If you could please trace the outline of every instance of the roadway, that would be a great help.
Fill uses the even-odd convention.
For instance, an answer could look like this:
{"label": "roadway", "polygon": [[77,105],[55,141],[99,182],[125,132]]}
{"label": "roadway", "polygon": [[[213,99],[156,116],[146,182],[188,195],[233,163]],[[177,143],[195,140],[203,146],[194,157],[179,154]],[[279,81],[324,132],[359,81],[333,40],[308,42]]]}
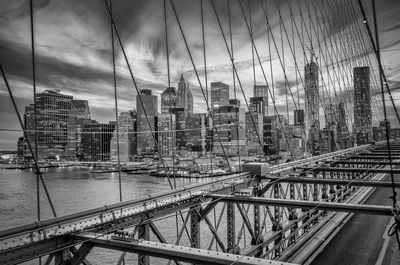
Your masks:
{"label": "roadway", "polygon": [[[322,264],[339,264],[343,265],[350,264],[373,264],[377,265],[384,264],[400,264],[400,251],[398,250],[396,241],[394,237],[390,238],[387,235],[387,230],[391,222],[392,217],[375,215],[355,214],[326,246],[314,260],[311,264],[315,265]],[[388,197],[392,194],[391,189],[378,188],[364,204],[382,205],[391,206],[391,199]],[[395,175],[395,181],[400,181],[400,175]],[[386,180],[390,180],[390,177],[386,177]]]}

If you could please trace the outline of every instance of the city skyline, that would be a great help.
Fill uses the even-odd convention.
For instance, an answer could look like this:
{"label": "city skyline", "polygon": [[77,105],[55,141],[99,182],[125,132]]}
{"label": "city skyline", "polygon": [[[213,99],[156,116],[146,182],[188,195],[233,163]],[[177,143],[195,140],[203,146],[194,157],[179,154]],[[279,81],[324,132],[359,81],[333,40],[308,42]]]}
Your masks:
{"label": "city skyline", "polygon": [[[37,1],[35,16],[36,49],[38,92],[48,89],[59,89],[66,93],[92,102],[91,107],[93,117],[101,122],[111,120],[114,115],[111,60],[110,56],[111,50],[109,20],[103,3],[97,1],[81,3],[48,1]],[[114,14],[136,78],[141,89],[151,89],[158,97],[168,85],[166,72],[165,49],[162,22],[162,1],[148,1],[135,4],[134,12],[139,15],[133,16],[124,10],[133,10],[132,3],[127,2],[114,3]],[[26,12],[27,3],[20,1],[1,1],[0,16],[0,42],[1,48],[0,59],[7,73],[21,113],[24,107],[32,98],[31,68],[30,63],[29,16]],[[389,50],[396,49],[400,44],[395,37],[399,35],[400,28],[395,15],[400,12],[400,7],[393,1],[378,1],[378,15],[383,59],[392,89],[396,91],[400,82],[397,53]],[[176,85],[182,73],[190,85],[194,100],[194,110],[205,112],[205,104],[170,7],[168,13],[171,71],[171,84]],[[221,37],[215,26],[217,25],[210,6],[206,0],[206,38],[208,66],[208,89],[211,82],[221,81],[229,85],[232,94],[232,74],[231,65]],[[233,39],[236,66],[246,94],[253,90],[253,80],[250,42],[238,4],[233,4],[232,8],[233,18]],[[178,12],[184,22],[185,33],[190,37],[189,46],[194,51],[196,64],[201,75],[201,80],[204,87],[202,62],[199,8],[191,8],[199,1],[189,1],[178,6]],[[125,110],[132,109],[136,105],[134,89],[118,46],[117,47],[117,79],[119,99],[119,109]],[[272,51],[271,59],[265,50],[260,50],[264,67],[268,69],[271,60],[274,70],[277,106],[281,113],[285,113],[285,83],[276,52]],[[10,129],[20,129],[2,81],[0,94],[1,118],[2,124],[9,124]],[[261,44],[266,41],[266,29],[262,11],[253,6],[249,8],[254,12],[253,21],[256,43]],[[11,147],[15,145],[14,132],[2,132],[0,146]],[[216,7],[227,31],[227,15],[225,3],[219,2]],[[270,22],[273,34],[279,39],[279,18],[272,14]],[[296,88],[294,82],[295,70],[288,58],[287,74],[292,87]],[[259,86],[265,83],[260,70],[256,63],[256,81]],[[243,102],[243,97],[236,82],[238,98]],[[288,7],[285,1],[281,7],[283,12],[287,12]],[[133,23],[139,24],[131,32],[127,30]],[[300,95],[302,107],[304,110],[304,95],[302,91]],[[289,46],[284,42],[285,53],[290,54]],[[300,43],[296,42],[296,50],[301,51]],[[330,36],[335,39],[335,33],[332,29]],[[398,93],[394,92],[393,97],[399,97]],[[275,8],[275,3],[271,2],[271,8]],[[393,112],[389,109],[389,115],[393,117]],[[293,121],[292,110],[289,119]]]}

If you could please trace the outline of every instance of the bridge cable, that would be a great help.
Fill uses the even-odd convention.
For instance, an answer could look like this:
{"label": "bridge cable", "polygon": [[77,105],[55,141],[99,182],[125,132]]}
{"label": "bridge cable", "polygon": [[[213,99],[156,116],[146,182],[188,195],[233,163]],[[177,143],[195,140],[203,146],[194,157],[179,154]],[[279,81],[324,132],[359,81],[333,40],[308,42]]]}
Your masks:
{"label": "bridge cable", "polygon": [[40,168],[32,146],[28,136],[27,135],[24,129],[24,125],[21,117],[18,111],[18,109],[13,95],[7,79],[3,68],[1,64],[0,65],[0,70],[1,72],[6,86],[12,102],[19,121],[21,127],[23,131],[24,137],[26,139],[28,147],[32,155],[34,162],[36,171],[39,172],[39,177],[42,184],[51,209],[54,216],[54,217],[58,217],[57,216],[54,205],[52,201],[48,190],[42,174],[40,171]]}
{"label": "bridge cable", "polygon": [[230,172],[232,172],[232,169],[227,155],[222,143],[219,132],[215,126],[214,117],[209,106],[205,92],[202,84],[196,67],[194,61],[193,57],[188,45],[185,34],[184,34],[182,26],[178,15],[174,5],[173,0],[169,0],[172,8],[180,30],[183,39],[194,71],[200,87],[203,97],[206,102],[207,111],[212,119],[213,127],[215,129],[219,143],[220,143],[223,154],[228,166]]}
{"label": "bridge cable", "polygon": [[235,70],[234,69],[235,65],[234,58],[234,52],[233,45],[232,30],[231,15],[231,11],[230,0],[227,0],[228,16],[229,33],[230,41],[230,47],[232,56],[231,60],[232,68],[232,72],[233,88],[235,104],[237,109],[237,111],[235,111],[236,127],[237,139],[237,143],[238,167],[238,171],[242,170],[241,169],[240,164],[241,164],[240,153],[240,137],[241,139],[239,132],[239,116],[240,106],[237,101],[236,88]]}
{"label": "bridge cable", "polygon": [[[206,51],[205,34],[204,15],[204,11],[203,0],[200,0],[201,21],[202,37],[203,56],[204,68],[205,89],[206,95],[206,101],[209,102],[208,80],[207,77],[207,60]],[[207,123],[206,139],[208,139],[208,146],[210,154],[210,170],[212,179],[214,179],[213,168],[213,152],[211,144],[209,140],[210,136],[209,121],[208,116],[207,114],[206,120],[207,118],[206,125]],[[217,230],[216,210],[214,206],[213,211],[213,216],[214,226]],[[218,251],[218,245],[216,241],[215,243],[216,251]],[[211,250],[211,245],[210,248]]]}
{"label": "bridge cable", "polygon": [[[116,80],[116,74],[115,55],[114,34],[113,26],[112,23],[113,17],[112,0],[109,1],[110,9],[110,17],[111,15],[110,24],[111,37],[112,59],[113,74],[114,96],[115,113],[116,123],[116,129],[117,151],[118,174],[119,196],[119,200],[121,203],[123,199],[122,196],[122,190],[121,169],[120,150],[119,131],[119,127],[118,106],[117,85]],[[126,252],[123,252],[121,255],[122,260],[122,264],[125,265],[125,258]]]}
{"label": "bridge cable", "polygon": [[119,131],[119,127],[118,106],[118,100],[117,91],[116,74],[115,55],[114,34],[112,22],[113,18],[112,1],[112,0],[109,1],[110,6],[111,18],[110,23],[111,33],[112,59],[113,75],[114,95],[115,113],[116,123],[116,127],[117,153],[118,171],[119,193],[119,199],[121,203],[122,201],[122,188],[120,158],[120,150]]}
{"label": "bridge cable", "polygon": [[[391,146],[390,139],[389,124],[387,118],[387,113],[386,109],[385,96],[383,82],[383,69],[381,66],[379,69],[382,100],[384,114],[384,118],[386,134],[386,142],[388,150],[388,154],[390,166],[390,174],[392,186],[392,196],[391,196],[393,204],[393,210],[394,218],[396,226],[395,233],[398,245],[400,251],[400,240],[399,236],[400,224],[400,209],[397,203],[395,186],[394,182],[394,178],[392,161]],[[376,12],[375,0],[372,0],[373,12],[374,24],[375,30],[376,52],[376,56],[379,63],[381,65],[380,49],[378,29],[377,19]]]}
{"label": "bridge cable", "polygon": [[[299,10],[299,14],[301,19],[301,24],[305,24],[304,16],[303,15],[301,5],[299,2],[300,1],[296,1]],[[312,41],[310,36],[311,32],[306,28],[308,27],[303,27],[305,28],[305,32],[310,42]],[[328,78],[330,83],[333,84],[332,78],[329,71],[329,68],[327,68],[327,72]],[[326,84],[324,80],[325,80],[322,73],[322,70],[320,69],[322,83],[324,84],[324,87],[326,87]],[[326,66],[328,65],[327,62],[327,60],[323,54],[322,52],[322,58]],[[333,86],[336,98],[340,98],[339,97],[336,92],[335,86]],[[346,101],[344,101],[346,110],[347,110],[347,113],[350,113],[347,106]],[[321,49],[323,48],[321,46],[318,40],[317,42],[320,50]],[[342,96],[343,98],[343,92],[341,91],[341,87],[339,84],[340,93]],[[314,26],[314,25],[310,20],[310,25]],[[305,54],[304,45],[303,47],[303,51]],[[291,10],[291,14],[293,15],[293,13]],[[295,22],[296,30],[297,28],[296,24]],[[315,27],[313,27],[314,29],[315,31]]]}
{"label": "bridge cable", "polygon": [[[325,36],[324,32],[316,15],[316,23],[321,33],[324,40],[326,54],[328,54],[331,60],[331,64],[334,72],[338,68],[344,84],[345,84],[345,76],[347,81],[348,87],[347,91],[351,86],[348,75],[352,73],[352,68],[351,70],[348,64],[347,64],[349,72],[343,70],[344,66],[343,60],[341,59],[341,68],[339,65],[338,61],[334,62],[332,56],[329,52],[330,50],[335,53],[336,58],[342,58],[338,54],[339,48],[338,50],[338,45],[336,41],[336,37],[334,40],[335,44],[334,46],[332,42],[332,38],[328,37],[327,35],[329,35],[324,17],[322,14],[322,20],[326,30],[326,34]],[[341,92],[341,98],[337,96],[335,85],[333,83],[333,88],[335,96],[338,102],[339,103],[344,102],[342,103],[346,104],[342,98],[345,97],[345,92]],[[340,113],[334,112],[337,123],[341,115],[346,118],[345,109],[339,109]],[[330,96],[328,96],[329,104],[333,109],[332,102]],[[350,132],[349,127],[347,124],[347,118],[345,123],[347,132]],[[330,75],[329,68],[326,64],[327,74]],[[318,38],[318,43],[321,52],[322,48]],[[328,47],[327,39],[329,39],[330,49]],[[317,9],[313,3],[313,9],[317,11]],[[341,140],[343,136],[343,131],[341,131]],[[339,66],[335,69],[334,64],[336,64]],[[328,92],[326,93],[330,95],[330,87]],[[323,11],[319,8],[321,15]],[[343,43],[339,37],[340,44]],[[336,21],[332,22],[336,25]],[[317,30],[316,30],[318,35],[318,28]],[[338,82],[340,83],[340,78]],[[346,75],[343,73],[344,71]],[[322,76],[322,69],[321,74]],[[319,3],[318,4],[319,7]]]}
{"label": "bridge cable", "polygon": [[[205,34],[204,15],[204,11],[203,0],[200,0],[201,21],[202,35],[203,56],[204,67],[204,71],[205,87],[206,101],[209,102],[208,80],[207,77],[207,60],[206,51]],[[206,122],[207,126],[207,130],[206,135],[207,133],[206,140],[208,137],[208,145],[210,153],[210,159],[211,169],[210,167],[211,173],[211,177],[214,178],[213,169],[213,152],[211,144],[209,140],[210,140],[209,129],[209,118],[207,115],[207,120]]]}
{"label": "bridge cable", "polygon": [[[169,124],[170,130],[169,134],[171,134],[172,144],[172,163],[173,179],[174,189],[176,189],[177,188],[176,183],[176,172],[175,165],[176,143],[176,130],[173,130],[172,125],[173,125],[172,112],[172,102],[171,87],[170,70],[169,51],[168,30],[167,15],[167,11],[166,0],[163,0],[164,25],[165,35],[166,56],[167,70],[168,88],[169,104],[169,116],[170,122]],[[175,217],[176,228],[176,232],[177,238],[179,234],[178,221],[178,212],[176,212]],[[175,128],[173,129],[176,129],[176,124],[177,122],[175,118]],[[175,98],[176,100],[176,96],[175,94]]]}
{"label": "bridge cable", "polygon": [[[34,104],[33,102],[34,114],[34,150],[34,155],[32,152],[32,156],[35,156],[38,160],[38,146],[37,123],[37,117],[36,86],[36,79],[35,48],[34,41],[35,43],[34,33],[34,29],[33,6],[33,0],[29,0],[30,14],[30,19],[31,41],[31,45],[32,53],[31,51],[32,59],[32,74],[33,90]],[[40,221],[41,219],[40,195],[40,179],[39,175],[40,173],[40,169],[38,166],[36,169],[36,190],[37,212],[37,220]],[[41,258],[39,258],[39,264],[41,264]]]}
{"label": "bridge cable", "polygon": [[[263,11],[264,17],[266,21],[267,27],[267,32],[271,34],[271,38],[273,42],[275,50],[277,53],[280,64],[283,70],[286,88],[290,88],[289,89],[294,106],[296,110],[298,109],[297,104],[291,89],[290,84],[287,77],[286,72],[282,58],[279,53],[279,49],[276,43],[276,41],[270,25],[269,20],[267,15],[267,11],[263,4],[264,3],[260,0],[260,4]],[[304,122],[301,126],[304,135],[306,135],[305,127]],[[259,57],[255,43],[253,42],[257,56]],[[311,149],[310,144],[306,139],[306,141],[309,148],[310,149]],[[279,15],[281,21],[283,19],[282,18],[279,10]],[[260,62],[260,66],[263,72],[265,72],[264,71],[262,66]],[[296,60],[294,55],[295,65],[297,65],[297,64]],[[247,26],[247,21],[245,17],[244,16],[246,24]],[[287,137],[285,133],[284,134],[286,139],[288,138]],[[283,133],[286,130],[282,129]],[[290,42],[289,40],[289,45],[291,48]],[[286,144],[290,147],[290,146],[289,143]],[[283,29],[285,29],[284,25],[283,24]],[[275,106],[275,101],[273,101],[273,102]],[[313,112],[313,116],[315,117],[315,115]],[[290,150],[290,151],[292,153],[292,157],[293,155],[292,151]],[[285,33],[287,33],[286,30]]]}
{"label": "bridge cable", "polygon": [[[389,88],[388,81],[386,77],[385,73],[383,69],[382,62],[380,61],[378,61],[378,65],[381,72],[382,76],[385,86],[393,107],[395,111],[398,121],[400,122],[400,116],[395,103],[394,102],[393,97]],[[365,24],[368,34],[370,38],[370,44],[372,45],[373,49],[377,55],[377,48],[375,45],[370,27],[367,21],[367,19],[362,3],[360,0],[358,0],[359,7],[362,14],[363,18],[366,23]]]}
{"label": "bridge cable", "polygon": [[[113,18],[111,15],[111,11],[109,6],[107,0],[105,0],[105,4],[112,23],[114,29],[124,57],[126,63],[133,83],[137,93],[139,100],[140,103],[148,125],[150,129],[150,131],[152,127],[146,112],[145,107],[142,100],[139,87],[138,87],[131,68],[123,45],[120,37],[119,34],[117,27]],[[165,164],[164,160],[163,160],[161,151],[160,151],[157,143],[158,143],[154,133],[153,130],[151,132],[153,140],[154,140],[156,149],[162,163],[163,168],[166,173],[167,178],[169,185],[171,189],[174,189]],[[189,236],[189,233],[186,228],[186,232]],[[183,218],[182,214],[180,214],[182,219],[184,219]]]}
{"label": "bridge cable", "polygon": [[[283,25],[283,29],[286,37],[288,41],[289,47],[293,57],[295,63],[295,67],[296,77],[298,72],[301,83],[305,88],[306,84],[303,79],[299,68],[296,59],[294,47],[292,47],[288,33],[288,32],[284,24]],[[324,114],[325,118],[326,121],[327,117],[323,101],[318,92],[318,99],[323,107]],[[299,109],[297,106],[296,102],[291,89],[290,90],[291,96],[296,110]],[[283,20],[279,6],[276,0],[275,3],[278,9],[278,13],[281,20]],[[286,73],[285,74],[286,81],[289,86],[290,86]],[[305,131],[306,130],[304,125],[303,123],[302,130],[303,128],[303,133],[306,134]],[[315,113],[313,113],[313,117],[316,121],[319,117],[315,117]],[[312,106],[308,99],[308,104],[311,109]],[[308,64],[308,60],[306,59],[307,64]],[[304,49],[304,53],[305,55],[305,51]],[[320,67],[319,70],[321,71]],[[326,89],[326,86],[322,86],[325,87]]]}
{"label": "bridge cable", "polygon": [[[225,45],[226,49],[230,58],[232,58],[232,56],[224,33],[220,19],[213,0],[211,0],[211,2],[217,22],[219,26],[221,33],[221,37],[222,35]],[[247,107],[250,111],[249,105],[244,92],[243,87],[240,81],[236,67],[234,65],[235,74],[238,80],[239,87],[240,87]],[[262,69],[263,70],[261,63],[261,61],[257,51],[256,46],[254,46],[256,54],[259,61],[259,63]],[[262,143],[258,130],[256,130],[257,137],[260,144],[262,147]],[[250,115],[254,128],[256,128],[254,119],[253,119],[252,115]],[[265,72],[263,71],[264,77],[267,83],[267,86],[270,93],[269,86],[267,80],[265,76]],[[284,130],[281,120],[280,116],[278,116],[282,130]],[[274,105],[276,112],[278,112],[276,108],[275,101],[275,99],[273,99]],[[264,156],[267,161],[267,159],[266,155],[263,149]],[[287,139],[286,140],[290,150],[290,148]],[[252,40],[253,44],[254,45],[254,40],[253,42]],[[253,40],[252,35],[251,38]],[[292,154],[291,149],[290,152]]]}

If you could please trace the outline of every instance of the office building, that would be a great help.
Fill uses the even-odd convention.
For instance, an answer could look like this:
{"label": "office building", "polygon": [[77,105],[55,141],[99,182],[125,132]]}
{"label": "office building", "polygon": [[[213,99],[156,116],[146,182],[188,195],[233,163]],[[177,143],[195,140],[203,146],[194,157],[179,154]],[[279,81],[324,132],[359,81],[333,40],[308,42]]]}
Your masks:
{"label": "office building", "polygon": [[370,85],[370,67],[355,67],[354,70],[354,134],[356,137],[356,141],[358,145],[364,144],[369,142],[372,138],[372,112],[371,108]]}
{"label": "office building", "polygon": [[305,120],[306,136],[308,143],[308,152],[314,155],[318,155],[319,143],[319,132],[320,128],[319,117],[319,79],[318,74],[319,66],[314,60],[315,55],[312,50],[311,56],[311,60],[305,67]]}
{"label": "office building", "polygon": [[[140,99],[139,96],[136,97],[137,121],[137,151],[138,155],[153,155],[156,149],[156,144],[153,133],[155,130],[157,124],[156,120],[158,115],[158,100],[156,95],[153,95],[151,90],[147,89],[143,89],[140,91]],[[141,98],[143,105],[143,107],[140,101]]]}
{"label": "office building", "polygon": [[173,87],[168,87],[162,92],[161,97],[161,114],[162,114],[170,113],[170,109],[171,110],[176,107],[177,107],[177,96],[176,89]]}
{"label": "office building", "polygon": [[118,150],[119,152],[120,162],[128,162],[133,161],[133,158],[136,153],[136,135],[134,129],[134,125],[136,118],[136,111],[130,111],[128,112],[121,112],[118,118],[118,129],[119,133],[117,138],[117,128],[116,126],[111,139],[110,148],[110,160],[114,162],[118,161]]}
{"label": "office building", "polygon": [[177,108],[182,108],[188,113],[193,113],[193,97],[189,87],[189,83],[185,81],[185,80],[182,74],[180,80],[178,84],[177,103]]}
{"label": "office building", "polygon": [[93,120],[92,123],[84,125],[82,134],[83,154],[83,161],[110,161],[110,144],[113,133],[115,129],[115,123],[103,124],[99,123]]}
{"label": "office building", "polygon": [[212,82],[211,85],[211,109],[217,108],[221,106],[224,106],[229,105],[229,86],[226,84],[222,82]]}

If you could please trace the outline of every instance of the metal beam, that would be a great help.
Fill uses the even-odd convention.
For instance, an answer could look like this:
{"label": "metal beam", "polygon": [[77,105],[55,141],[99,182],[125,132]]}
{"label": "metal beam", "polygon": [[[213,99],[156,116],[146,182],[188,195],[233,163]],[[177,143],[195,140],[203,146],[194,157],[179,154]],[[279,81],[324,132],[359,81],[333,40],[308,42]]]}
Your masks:
{"label": "metal beam", "polygon": [[104,248],[132,253],[139,253],[151,256],[180,261],[207,265],[216,264],[225,264],[248,265],[253,264],[278,265],[290,265],[290,263],[285,263],[285,262],[261,259],[250,257],[233,254],[223,253],[201,249],[197,249],[181,246],[141,240],[120,241],[114,239],[109,236],[100,236],[96,234],[92,234],[88,235],[80,235],[74,236],[80,240],[90,240],[95,246]]}
{"label": "metal beam", "polygon": [[[283,178],[275,177],[270,177],[268,176],[264,178],[274,181],[278,181],[288,183],[300,183],[323,184],[338,185],[361,186],[375,187],[386,188],[392,188],[392,183],[387,181],[367,180],[344,179],[326,178],[319,178],[321,177],[316,178],[294,177],[295,176],[287,177],[281,177]],[[400,182],[395,182],[394,184],[396,188],[400,188]]]}
{"label": "metal beam", "polygon": [[86,257],[90,252],[93,248],[93,244],[89,243],[83,243],[80,247],[76,252],[71,251],[74,255],[70,262],[71,265],[79,265],[84,261]]}
{"label": "metal beam", "polygon": [[327,160],[323,162],[332,165],[342,164],[345,165],[373,165],[377,164],[382,165],[387,165],[400,166],[400,162],[396,162],[392,161],[393,162],[377,160],[376,161],[372,160],[367,161],[349,160]]}
{"label": "metal beam", "polygon": [[392,172],[395,174],[400,174],[400,169],[392,169],[392,170],[388,168],[353,168],[333,167],[314,167],[316,168],[310,167],[298,167],[297,169],[305,171],[324,172],[343,172],[364,173],[374,173],[376,174],[381,173],[388,174]]}
{"label": "metal beam", "polygon": [[219,199],[219,201],[252,204],[259,204],[269,206],[280,206],[292,208],[296,208],[311,209],[317,208],[322,210],[326,210],[342,212],[349,212],[366,214],[370,214],[390,216],[392,215],[392,208],[388,206],[370,205],[351,204],[341,203],[326,202],[310,201],[301,201],[281,199],[262,198],[252,197],[239,196],[223,195],[216,194],[208,196],[211,198]]}

